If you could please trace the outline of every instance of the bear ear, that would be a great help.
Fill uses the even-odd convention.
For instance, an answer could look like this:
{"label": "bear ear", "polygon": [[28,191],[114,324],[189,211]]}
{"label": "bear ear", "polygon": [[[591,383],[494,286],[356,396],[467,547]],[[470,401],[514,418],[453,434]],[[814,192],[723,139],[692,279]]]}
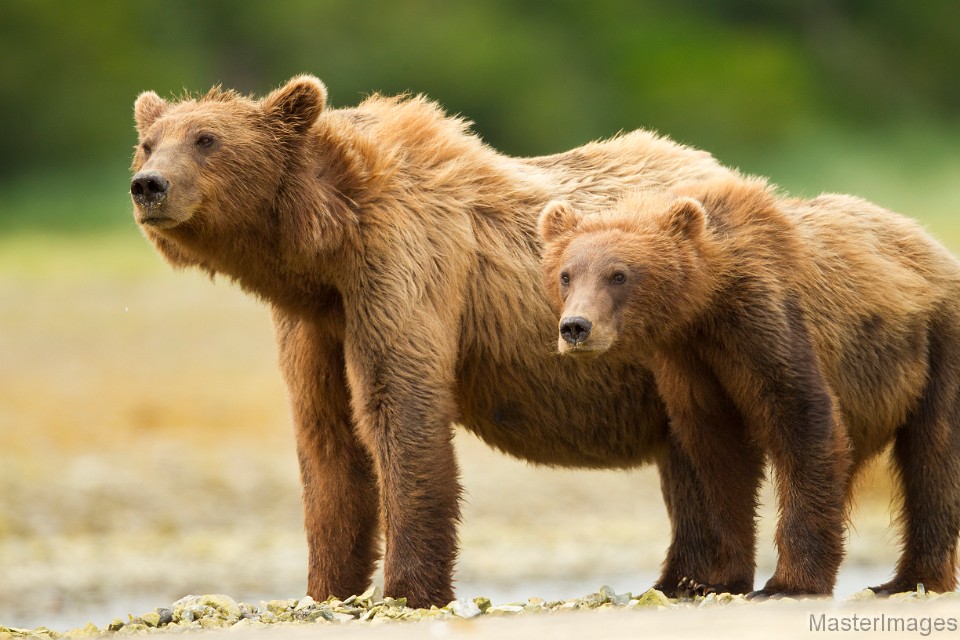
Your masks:
{"label": "bear ear", "polygon": [[707,213],[702,203],[698,200],[691,197],[680,197],[672,203],[664,221],[666,229],[677,236],[691,238],[698,237],[704,234],[706,230]]}
{"label": "bear ear", "polygon": [[327,90],[324,84],[314,76],[308,75],[301,75],[292,79],[284,86],[270,93],[262,102],[262,107],[264,111],[279,118],[296,132],[301,133],[307,131],[326,106]]}
{"label": "bear ear", "polygon": [[150,127],[163,113],[168,108],[168,103],[161,98],[153,91],[147,91],[140,94],[135,102],[134,113],[137,131],[141,138],[146,134]]}
{"label": "bear ear", "polygon": [[580,216],[567,201],[556,200],[547,204],[541,214],[539,221],[539,233],[544,241],[549,242],[576,229],[580,221]]}

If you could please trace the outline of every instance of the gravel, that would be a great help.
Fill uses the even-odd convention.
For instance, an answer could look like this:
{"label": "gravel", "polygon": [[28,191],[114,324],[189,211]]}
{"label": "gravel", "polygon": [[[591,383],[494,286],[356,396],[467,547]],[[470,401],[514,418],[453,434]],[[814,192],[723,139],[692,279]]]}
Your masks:
{"label": "gravel", "polygon": [[[488,598],[458,599],[441,608],[415,609],[406,606],[406,599],[384,597],[379,586],[342,600],[334,598],[319,602],[308,596],[300,599],[261,601],[256,604],[237,601],[224,594],[189,595],[165,607],[138,616],[128,615],[126,620],[117,617],[100,629],[92,623],[61,633],[46,628],[22,629],[0,626],[0,638],[90,638],[157,633],[180,633],[191,630],[234,628],[264,629],[274,625],[378,625],[404,621],[443,620],[550,613],[560,611],[593,610],[625,610],[641,608],[666,609],[698,609],[714,607],[759,606],[747,601],[742,595],[714,594],[693,599],[671,599],[653,588],[637,596],[627,592],[619,594],[607,586],[580,598],[549,602],[533,596],[525,602],[493,605]],[[918,591],[894,595],[888,601],[954,599],[960,604],[960,593],[937,594],[925,591],[920,584]],[[865,590],[850,597],[846,602],[861,602],[877,600],[872,592]]]}

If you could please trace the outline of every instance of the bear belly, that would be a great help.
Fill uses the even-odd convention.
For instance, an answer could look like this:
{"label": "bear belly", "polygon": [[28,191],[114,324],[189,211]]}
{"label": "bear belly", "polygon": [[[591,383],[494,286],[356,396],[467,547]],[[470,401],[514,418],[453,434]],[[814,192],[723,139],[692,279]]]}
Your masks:
{"label": "bear belly", "polygon": [[838,359],[825,358],[827,378],[839,401],[841,412],[846,423],[856,461],[866,460],[879,453],[892,440],[895,430],[904,423],[922,395],[928,381],[928,344],[926,323],[902,319],[898,322],[884,322],[874,319],[869,322],[871,330],[843,328],[858,338],[848,342]]}
{"label": "bear belly", "polygon": [[899,382],[884,380],[885,384],[872,387],[864,384],[863,380],[849,380],[834,387],[838,393],[841,412],[846,425],[856,463],[867,460],[880,453],[892,440],[896,429],[904,423],[910,411],[914,409],[922,393],[925,381],[904,373]]}
{"label": "bear belly", "polygon": [[[649,374],[623,371],[609,372],[609,376],[584,376],[576,369],[584,364],[551,357],[528,370],[515,364],[499,367],[484,363],[462,369],[459,388],[462,425],[490,445],[520,459],[542,464],[591,468],[632,467],[651,461],[662,449],[667,427],[665,411],[653,388]],[[617,384],[628,379],[632,384]]]}

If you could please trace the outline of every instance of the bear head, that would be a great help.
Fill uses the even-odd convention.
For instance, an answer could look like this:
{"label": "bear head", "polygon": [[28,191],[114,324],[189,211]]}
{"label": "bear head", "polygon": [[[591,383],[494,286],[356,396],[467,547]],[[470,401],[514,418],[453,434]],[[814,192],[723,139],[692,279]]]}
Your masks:
{"label": "bear head", "polygon": [[313,76],[298,76],[260,101],[216,87],[200,98],[169,102],[150,91],[140,94],[135,103],[135,121],[139,139],[132,165],[134,175],[130,188],[137,223],[168,260],[178,266],[193,264],[213,269],[210,256],[231,245],[239,247],[254,241],[277,244],[274,235],[305,237],[322,235],[322,229],[310,229],[310,220],[291,218],[290,207],[283,208],[279,193],[286,183],[296,182],[297,162],[301,163],[308,132],[326,105],[326,87]]}
{"label": "bear head", "polygon": [[543,263],[547,292],[559,316],[558,352],[570,355],[605,353],[620,342],[631,342],[630,353],[650,349],[669,337],[679,325],[690,319],[702,305],[709,274],[704,260],[709,249],[707,214],[701,202],[690,197],[658,192],[628,194],[615,209],[585,216],[564,201],[550,202],[542,212],[539,223],[540,234],[545,243]]}

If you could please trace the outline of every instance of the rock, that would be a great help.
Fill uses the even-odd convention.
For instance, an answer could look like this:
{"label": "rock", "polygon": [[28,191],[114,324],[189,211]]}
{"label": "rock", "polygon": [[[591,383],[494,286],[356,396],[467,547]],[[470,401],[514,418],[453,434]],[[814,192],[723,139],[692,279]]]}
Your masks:
{"label": "rock", "polygon": [[157,608],[156,613],[158,616],[158,626],[165,626],[171,624],[173,621],[173,613],[172,609],[164,608]]}
{"label": "rock", "polygon": [[151,613],[142,614],[141,618],[146,625],[152,628],[156,628],[160,626],[160,615],[155,612]]}
{"label": "rock", "polygon": [[739,604],[745,604],[748,602],[742,594],[738,594],[722,593],[717,596],[717,600],[718,604],[728,605]]}
{"label": "rock", "polygon": [[368,621],[373,619],[379,612],[383,605],[374,605],[359,617],[359,620],[364,621]]}
{"label": "rock", "polygon": [[482,614],[483,612],[475,601],[462,598],[451,602],[447,607],[453,614],[461,618],[469,619]]}
{"label": "rock", "polygon": [[197,600],[197,604],[214,609],[222,618],[236,622],[239,618],[241,614],[240,606],[234,599],[229,596],[222,594],[211,594],[200,596]]}
{"label": "rock", "polygon": [[[92,637],[99,638],[101,635],[101,630],[92,623],[87,623],[84,627],[68,630],[64,635],[70,638],[81,638]],[[2,635],[4,628],[0,626],[0,635]]]}
{"label": "rock", "polygon": [[406,607],[407,601],[406,597],[400,598],[384,597],[384,604],[389,607],[399,607],[401,608]]}
{"label": "rock", "polygon": [[278,617],[273,613],[269,611],[264,611],[259,617],[260,621],[264,623],[270,624],[278,622]]}
{"label": "rock", "polygon": [[287,600],[272,600],[266,603],[266,610],[278,616],[285,612],[293,610],[298,601],[291,599]]}
{"label": "rock", "polygon": [[366,611],[361,607],[352,606],[344,604],[334,609],[335,612],[349,615],[355,618],[359,618]]}
{"label": "rock", "polygon": [[703,608],[713,606],[717,604],[717,594],[713,593],[710,593],[703,597],[697,605],[699,608]]}
{"label": "rock", "polygon": [[312,609],[317,607],[318,605],[314,599],[308,595],[303,598],[298,602],[294,608],[294,611],[303,611]]}
{"label": "rock", "polygon": [[497,615],[521,613],[524,609],[522,605],[506,604],[504,605],[498,605],[489,607],[486,612],[487,615]]}
{"label": "rock", "polygon": [[312,623],[317,622],[329,622],[333,620],[333,612],[326,610],[317,609],[303,612],[303,621]]}
{"label": "rock", "polygon": [[662,606],[666,607],[670,606],[671,602],[661,591],[652,588],[649,589],[636,599],[637,601],[637,606],[646,607],[653,607]]}
{"label": "rock", "polygon": [[384,602],[384,599],[382,590],[379,586],[375,585],[368,589],[362,594],[356,597],[356,602],[360,603],[379,604]]}
{"label": "rock", "polygon": [[[171,605],[173,622],[191,622],[202,619],[207,615],[206,609],[210,608],[216,610],[217,606],[220,602],[219,598],[226,598],[232,601],[228,596],[208,595],[188,595],[178,600]],[[236,606],[235,600],[233,603]]]}
{"label": "rock", "polygon": [[473,602],[478,606],[482,613],[484,613],[488,610],[492,603],[488,598],[481,596],[473,598]]}
{"label": "rock", "polygon": [[354,616],[344,613],[334,611],[332,614],[332,621],[340,623],[350,622],[355,620]]}

